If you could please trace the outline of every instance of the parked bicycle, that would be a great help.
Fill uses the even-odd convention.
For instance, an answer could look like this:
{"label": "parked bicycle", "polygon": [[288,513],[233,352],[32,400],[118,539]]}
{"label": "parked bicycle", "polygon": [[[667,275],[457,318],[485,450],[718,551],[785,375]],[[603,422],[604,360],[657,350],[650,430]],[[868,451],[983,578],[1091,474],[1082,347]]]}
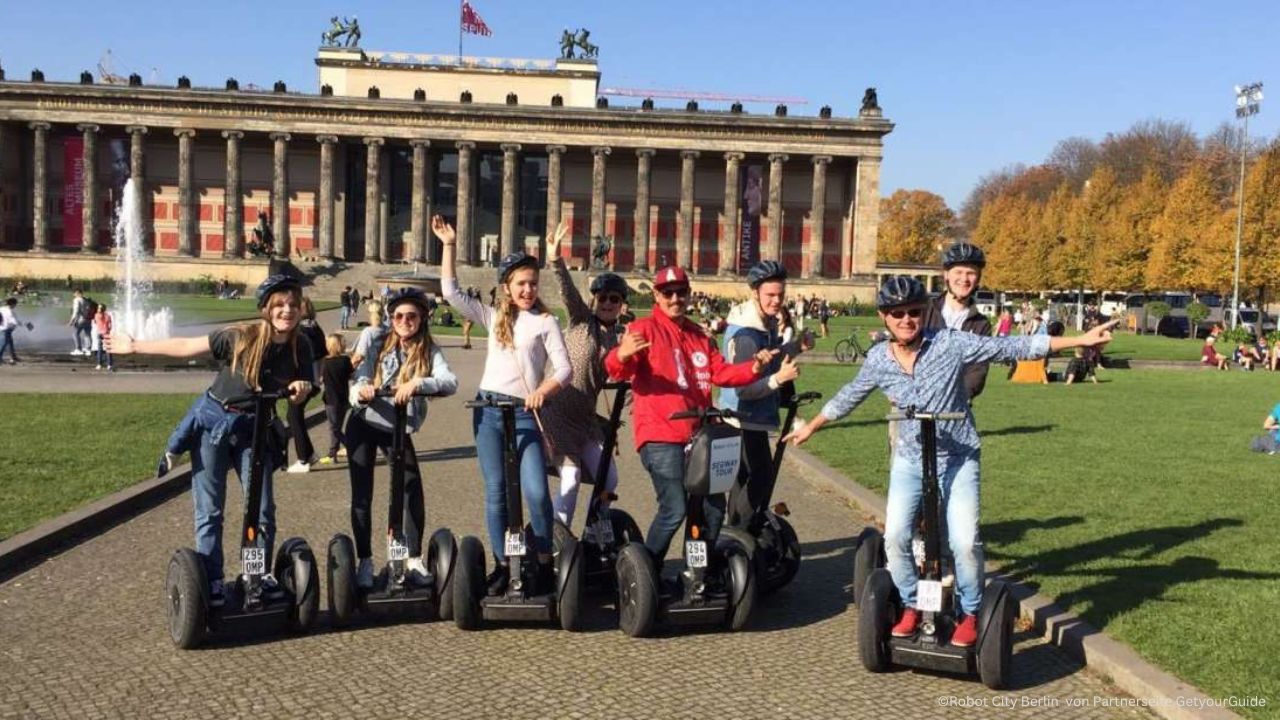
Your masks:
{"label": "parked bicycle", "polygon": [[838,362],[843,363],[856,363],[860,358],[865,358],[869,349],[877,343],[884,339],[885,335],[884,330],[877,330],[869,331],[867,343],[865,347],[858,337],[858,329],[854,328],[848,337],[837,342],[834,349],[834,353]]}

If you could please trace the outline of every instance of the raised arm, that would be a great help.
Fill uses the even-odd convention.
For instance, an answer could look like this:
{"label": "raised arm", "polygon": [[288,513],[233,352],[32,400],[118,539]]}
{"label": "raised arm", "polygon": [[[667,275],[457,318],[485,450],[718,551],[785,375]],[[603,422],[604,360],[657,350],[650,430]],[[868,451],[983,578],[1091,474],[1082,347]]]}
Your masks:
{"label": "raised arm", "polygon": [[209,336],[180,337],[157,340],[134,340],[126,332],[118,331],[107,336],[104,341],[107,351],[115,355],[144,354],[183,358],[192,358],[211,351]]}
{"label": "raised arm", "polygon": [[571,326],[585,322],[591,317],[591,311],[574,282],[559,252],[560,243],[568,231],[568,224],[562,220],[551,238],[546,243],[546,261],[551,264],[562,297],[565,304]]}
{"label": "raised arm", "polygon": [[463,293],[458,283],[455,272],[455,258],[457,239],[454,228],[440,215],[434,215],[432,219],[432,232],[442,242],[441,271],[441,279],[442,293],[451,306],[455,308],[467,319],[480,324],[488,330],[491,329],[493,310],[478,300]]}

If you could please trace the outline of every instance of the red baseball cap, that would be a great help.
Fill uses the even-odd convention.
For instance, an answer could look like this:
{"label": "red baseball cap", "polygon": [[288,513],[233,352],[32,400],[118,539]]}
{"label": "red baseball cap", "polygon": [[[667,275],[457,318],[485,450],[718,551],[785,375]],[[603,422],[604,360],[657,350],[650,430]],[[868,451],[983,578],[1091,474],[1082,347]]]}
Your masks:
{"label": "red baseball cap", "polygon": [[659,289],[669,285],[689,285],[689,280],[687,274],[679,266],[668,266],[658,271],[654,279],[654,288]]}

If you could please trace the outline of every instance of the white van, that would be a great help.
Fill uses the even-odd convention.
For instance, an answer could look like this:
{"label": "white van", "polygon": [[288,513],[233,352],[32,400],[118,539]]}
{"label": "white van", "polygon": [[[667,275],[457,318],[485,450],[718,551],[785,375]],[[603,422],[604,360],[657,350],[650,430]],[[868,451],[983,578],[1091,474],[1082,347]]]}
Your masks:
{"label": "white van", "polygon": [[1101,296],[1099,306],[1099,310],[1100,314],[1108,318],[1119,315],[1123,315],[1126,307],[1126,293],[1120,292],[1104,292]]}

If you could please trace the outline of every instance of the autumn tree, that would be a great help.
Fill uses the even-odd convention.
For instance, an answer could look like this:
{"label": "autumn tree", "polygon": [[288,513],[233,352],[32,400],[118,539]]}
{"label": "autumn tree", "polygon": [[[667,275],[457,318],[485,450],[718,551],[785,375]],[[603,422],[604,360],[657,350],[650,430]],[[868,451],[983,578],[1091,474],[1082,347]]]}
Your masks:
{"label": "autumn tree", "polygon": [[1115,241],[1116,246],[1108,253],[1111,266],[1108,278],[1109,282],[1101,287],[1105,289],[1141,290],[1155,285],[1146,281],[1147,266],[1151,250],[1155,243],[1152,225],[1163,212],[1168,189],[1154,169],[1149,168],[1137,185],[1127,188],[1118,211]]}
{"label": "autumn tree", "polygon": [[[1280,286],[1280,193],[1280,142],[1276,142],[1260,154],[1249,169],[1245,184],[1245,198],[1241,247],[1241,286],[1273,294]],[[1234,214],[1229,210],[1228,214],[1234,222]],[[1231,229],[1233,239],[1235,227],[1233,223]]]}
{"label": "autumn tree", "polygon": [[900,189],[891,196],[881,200],[878,251],[879,260],[883,262],[926,263],[937,262],[939,247],[954,238],[955,216],[941,196],[924,190],[908,190]]}
{"label": "autumn tree", "polygon": [[1155,242],[1148,260],[1147,279],[1149,286],[1165,289],[1222,289],[1224,277],[1229,280],[1232,259],[1226,255],[1222,237],[1221,207],[1215,198],[1208,170],[1203,163],[1196,163],[1171,188],[1165,208],[1151,225]]}

